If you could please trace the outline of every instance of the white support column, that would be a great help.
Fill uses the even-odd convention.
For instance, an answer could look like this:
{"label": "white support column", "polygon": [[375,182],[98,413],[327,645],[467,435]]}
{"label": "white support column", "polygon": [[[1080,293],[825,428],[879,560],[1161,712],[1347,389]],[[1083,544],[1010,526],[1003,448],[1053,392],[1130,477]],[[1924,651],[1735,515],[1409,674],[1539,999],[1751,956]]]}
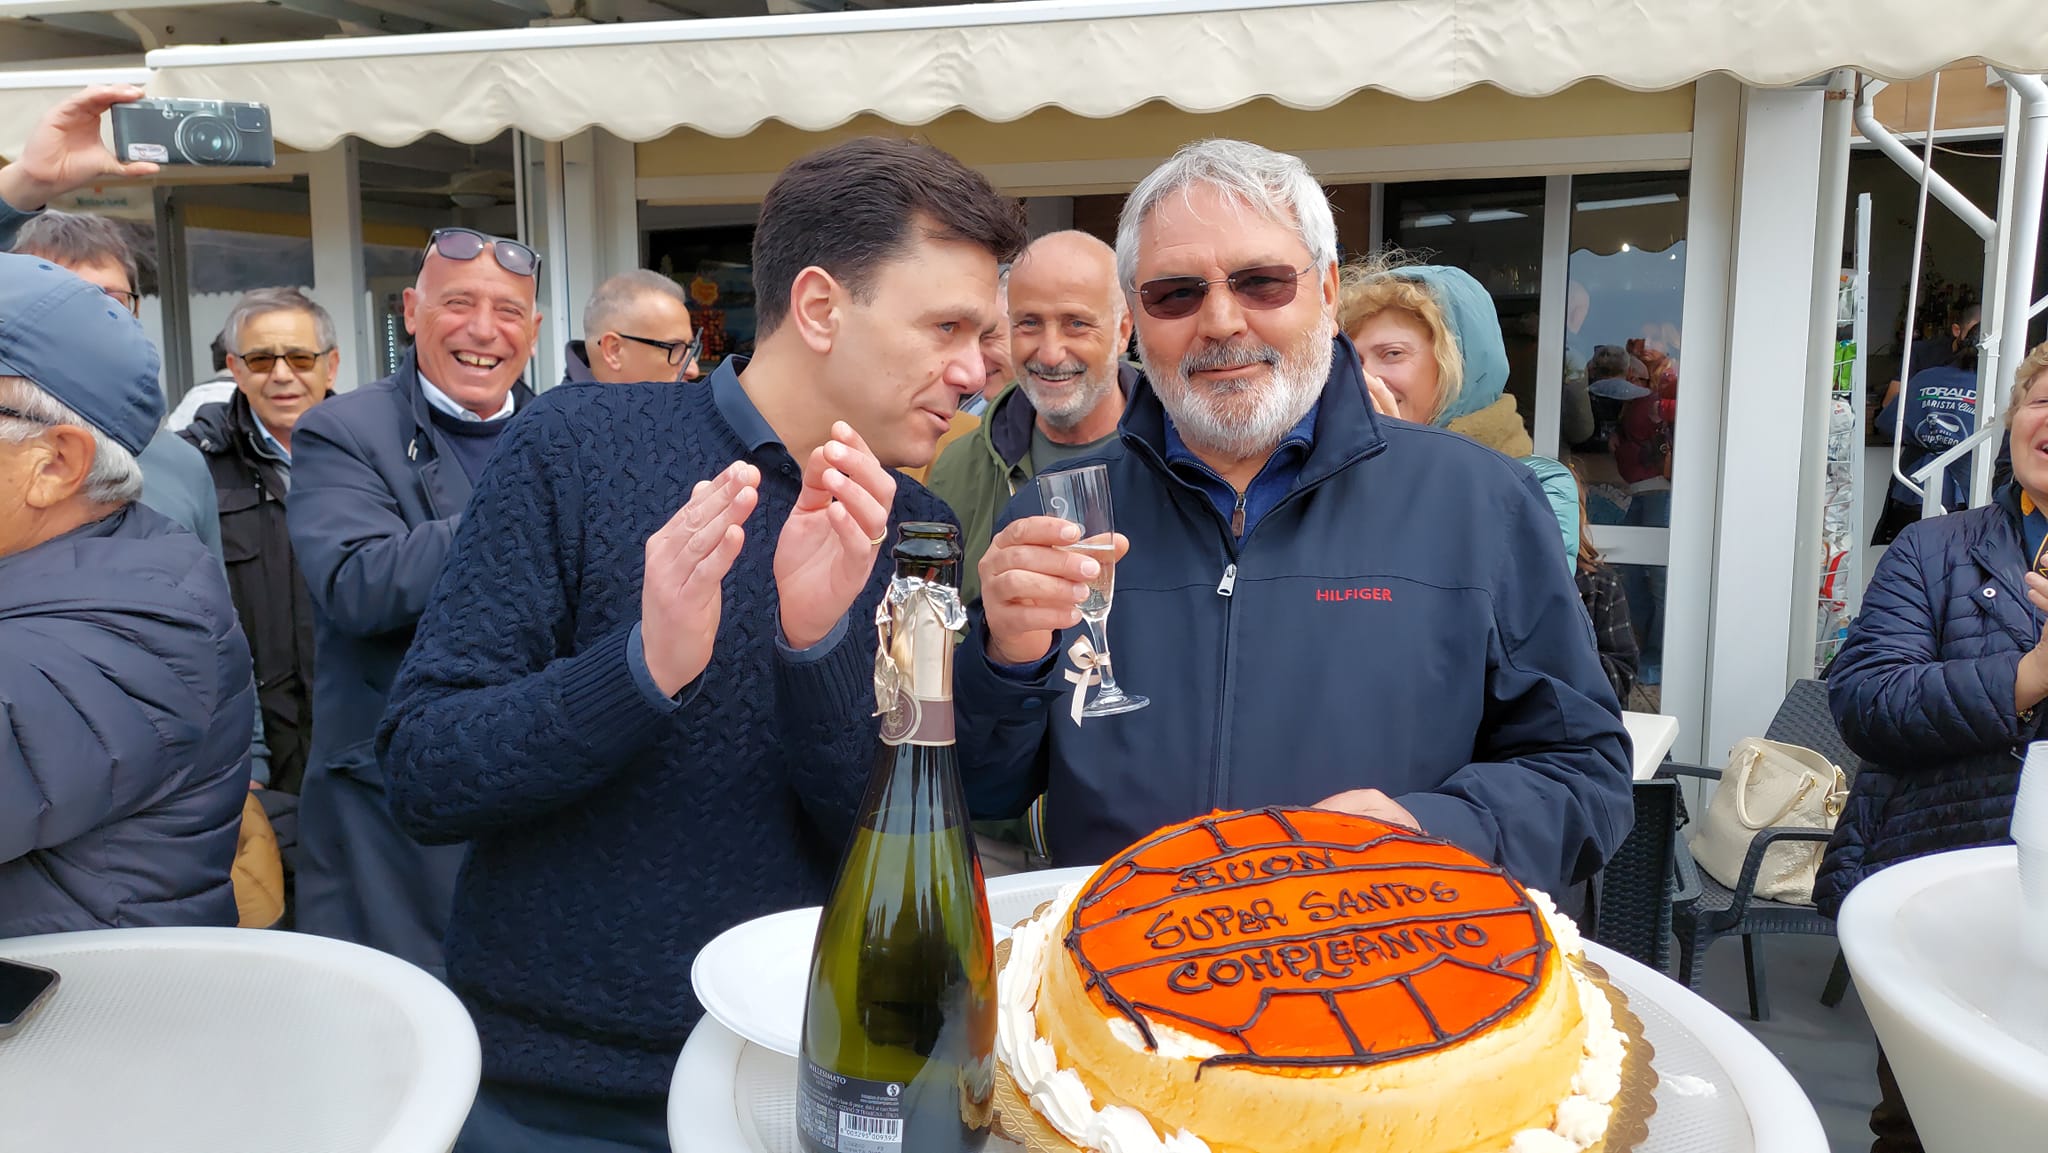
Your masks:
{"label": "white support column", "polygon": [[598,164],[594,132],[587,130],[561,142],[561,227],[556,235],[557,268],[564,272],[557,295],[559,316],[556,332],[557,344],[582,336],[582,312],[594,287],[608,274],[602,269],[606,246],[601,219]]}
{"label": "white support column", "polygon": [[339,145],[311,157],[308,180],[314,275],[310,293],[333,317],[341,360],[335,387],[343,392],[379,376],[371,356],[371,311],[366,281],[357,144],[353,138],[345,138]]}
{"label": "white support column", "polygon": [[1661,711],[1680,718],[1681,730],[1672,755],[1685,763],[1715,763],[1705,735],[1714,615],[1714,564],[1728,358],[1727,337],[1735,238],[1737,171],[1741,125],[1741,85],[1718,74],[1700,79],[1695,90],[1682,331],[1686,336],[1674,429],[1671,528],[1669,538]]}
{"label": "white support column", "polygon": [[[1816,590],[1795,585],[1799,486],[1804,429],[1804,375],[1812,317],[1811,280],[1820,175],[1823,90],[1745,90],[1741,110],[1732,273],[1727,316],[1723,464],[1719,481],[1718,540],[1712,563],[1713,585],[1703,758],[1718,764],[1735,740],[1764,732],[1787,687],[1788,638],[1783,631],[1797,607],[1812,612]],[[1697,382],[1696,363],[1687,363],[1687,380]],[[1674,556],[1674,585],[1682,568]]]}
{"label": "white support column", "polygon": [[595,194],[598,207],[598,260],[595,274],[599,280],[641,267],[641,250],[636,189],[637,157],[635,144],[601,129],[592,129],[596,172]]}
{"label": "white support column", "polygon": [[1806,386],[1803,400],[1805,436],[1798,492],[1797,549],[1794,571],[1795,597],[1789,622],[1788,677],[1796,680],[1817,674],[1818,602],[1824,558],[1824,513],[1828,467],[1828,445],[1832,420],[1841,252],[1843,244],[1855,88],[1853,71],[1845,69],[1834,73],[1825,89],[1820,176],[1817,198],[1818,217],[1812,241],[1813,257]]}

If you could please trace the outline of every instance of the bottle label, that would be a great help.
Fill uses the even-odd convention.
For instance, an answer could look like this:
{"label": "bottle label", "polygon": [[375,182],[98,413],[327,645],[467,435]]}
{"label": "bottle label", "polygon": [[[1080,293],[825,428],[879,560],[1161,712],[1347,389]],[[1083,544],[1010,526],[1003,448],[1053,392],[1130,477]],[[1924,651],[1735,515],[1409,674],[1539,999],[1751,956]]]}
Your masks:
{"label": "bottle label", "polygon": [[864,1080],[835,1073],[809,1061],[803,1061],[796,1121],[806,1149],[833,1151],[837,1153],[900,1153],[903,1149],[903,1083]]}
{"label": "bottle label", "polygon": [[907,691],[907,686],[899,686],[892,704],[882,716],[880,736],[883,743],[894,746],[905,744],[928,746],[953,745],[955,741],[954,713],[951,699],[920,699]]}

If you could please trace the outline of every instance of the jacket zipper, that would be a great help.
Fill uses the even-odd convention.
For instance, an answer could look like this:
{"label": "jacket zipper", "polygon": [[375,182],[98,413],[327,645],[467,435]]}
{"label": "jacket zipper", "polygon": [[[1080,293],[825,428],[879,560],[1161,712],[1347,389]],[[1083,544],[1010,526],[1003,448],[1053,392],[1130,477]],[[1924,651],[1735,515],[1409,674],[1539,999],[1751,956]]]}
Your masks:
{"label": "jacket zipper", "polygon": [[1231,531],[1234,538],[1241,541],[1245,533],[1246,511],[1246,494],[1243,490],[1236,493],[1235,505],[1231,519]]}

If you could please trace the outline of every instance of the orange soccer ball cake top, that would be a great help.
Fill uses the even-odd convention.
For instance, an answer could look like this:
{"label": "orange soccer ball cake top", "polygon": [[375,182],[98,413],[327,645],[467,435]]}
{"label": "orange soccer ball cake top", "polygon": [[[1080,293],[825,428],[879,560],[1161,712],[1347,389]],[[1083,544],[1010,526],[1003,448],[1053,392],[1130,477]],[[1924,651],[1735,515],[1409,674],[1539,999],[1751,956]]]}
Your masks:
{"label": "orange soccer ball cake top", "polygon": [[1214,814],[1162,830],[1098,870],[1075,902],[1064,942],[1100,1010],[1129,1019],[1152,1048],[1155,1022],[1220,1048],[1201,1065],[1239,1065],[1302,1073],[1365,1066],[1444,1050],[1504,1022],[1531,1000],[1543,982],[1554,948],[1537,905],[1519,884],[1462,849],[1394,826],[1322,810],[1269,809]]}

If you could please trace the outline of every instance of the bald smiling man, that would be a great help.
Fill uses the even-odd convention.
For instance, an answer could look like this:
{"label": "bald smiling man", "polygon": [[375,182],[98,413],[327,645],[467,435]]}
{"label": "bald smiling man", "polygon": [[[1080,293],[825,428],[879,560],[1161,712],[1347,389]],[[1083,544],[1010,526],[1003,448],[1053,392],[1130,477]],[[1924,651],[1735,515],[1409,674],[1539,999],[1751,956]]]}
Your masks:
{"label": "bald smiling man", "polygon": [[322,403],[300,418],[293,435],[293,483],[288,502],[289,533],[314,605],[316,665],[313,736],[301,796],[297,928],[379,948],[440,974],[442,942],[463,845],[421,847],[393,824],[371,742],[424,605],[451,552],[455,526],[499,437],[533,397],[521,380],[538,336],[537,255],[523,244],[461,228],[435,232],[416,284],[404,294],[404,319],[415,345],[393,376]]}

